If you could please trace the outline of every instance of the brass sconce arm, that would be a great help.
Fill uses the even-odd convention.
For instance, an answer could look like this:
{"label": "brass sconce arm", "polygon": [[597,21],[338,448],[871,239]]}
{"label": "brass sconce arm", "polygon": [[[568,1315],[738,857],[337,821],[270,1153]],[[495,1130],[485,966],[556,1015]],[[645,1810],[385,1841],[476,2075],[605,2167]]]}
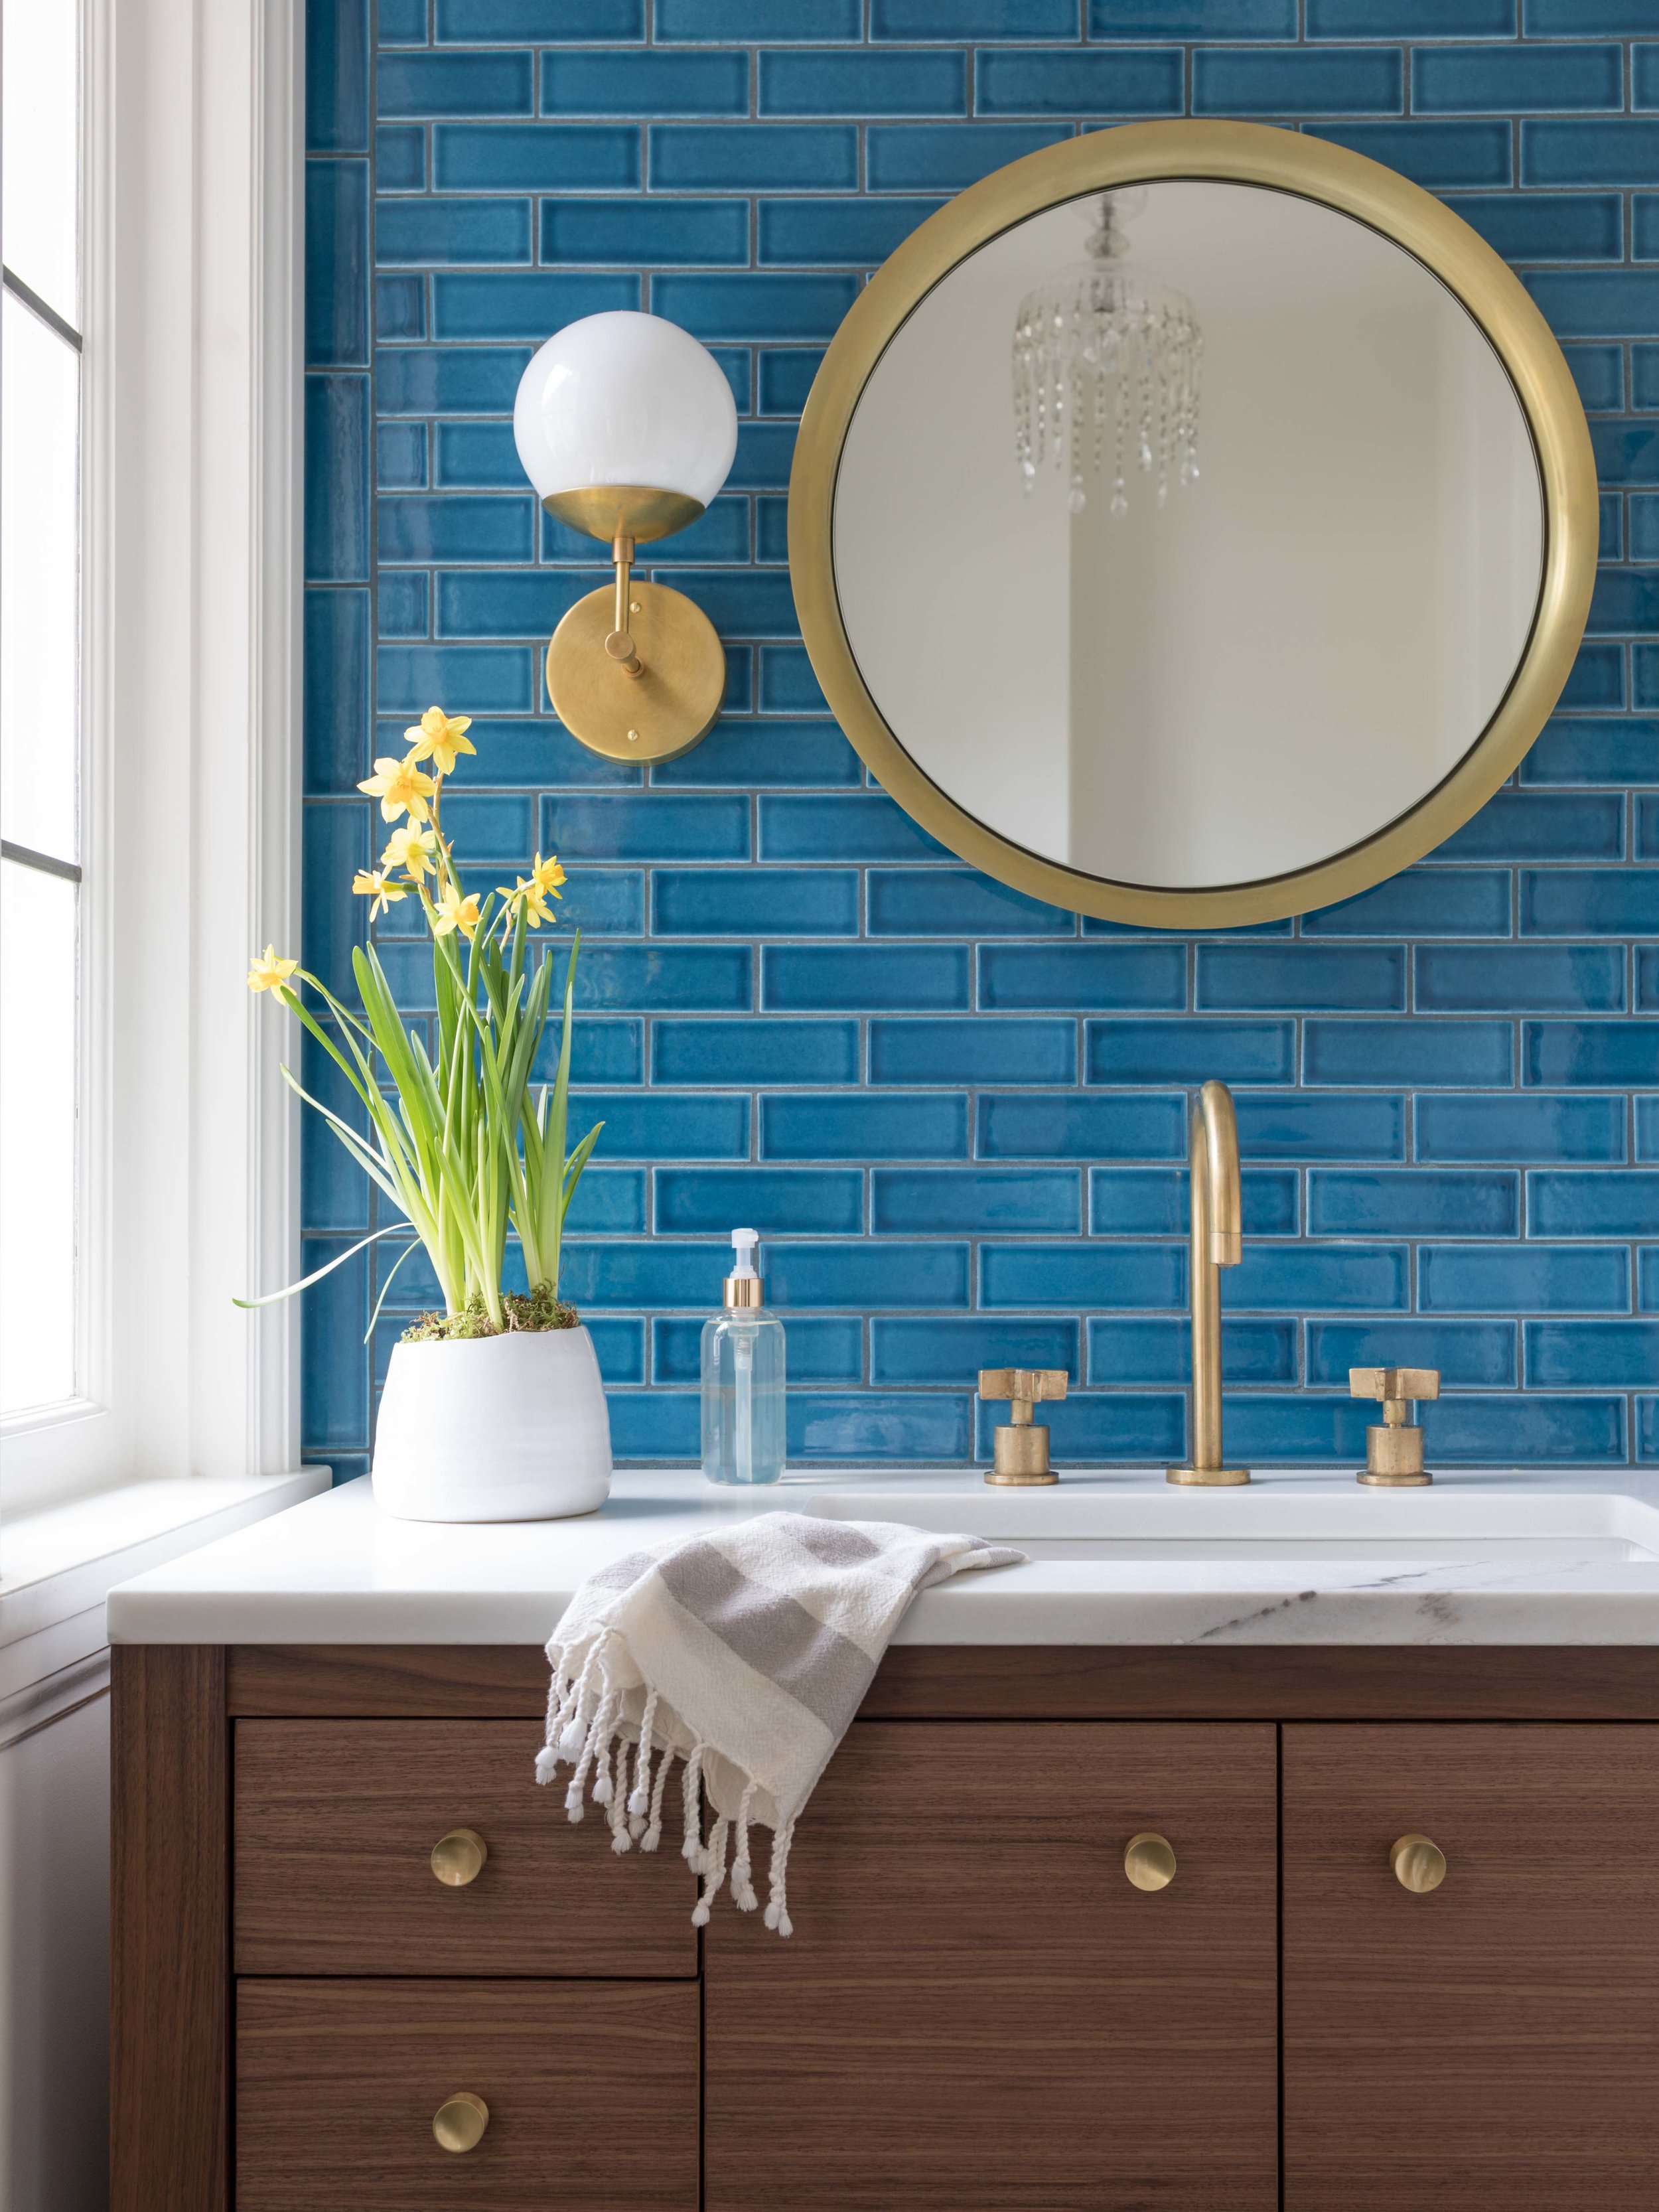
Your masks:
{"label": "brass sconce arm", "polygon": [[616,566],[614,625],[605,641],[605,652],[629,677],[637,678],[644,672],[644,662],[639,658],[631,633],[630,617],[630,581],[636,541],[630,536],[618,533],[612,542],[612,557]]}

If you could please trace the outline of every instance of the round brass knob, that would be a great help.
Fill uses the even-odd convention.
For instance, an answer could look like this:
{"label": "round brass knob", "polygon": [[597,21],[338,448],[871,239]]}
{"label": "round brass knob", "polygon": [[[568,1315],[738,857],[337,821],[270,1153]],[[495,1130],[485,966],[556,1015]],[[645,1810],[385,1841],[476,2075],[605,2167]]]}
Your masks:
{"label": "round brass knob", "polygon": [[439,2145],[447,2151],[459,2154],[472,2150],[481,2140],[489,2123],[489,2108],[481,2097],[467,2091],[453,2094],[440,2106],[433,2120],[433,2134]]}
{"label": "round brass knob", "polygon": [[1442,1850],[1425,1834],[1411,1832],[1398,1838],[1390,1849],[1389,1863],[1398,1881],[1407,1890],[1419,1895],[1433,1891],[1444,1881],[1448,1863]]}
{"label": "round brass knob", "polygon": [[436,1878],[448,1887],[464,1887],[475,1881],[488,1858],[488,1847],[480,1834],[469,1828],[459,1828],[448,1832],[434,1846],[430,1855],[430,1865]]}
{"label": "round brass knob", "polygon": [[1153,1832],[1143,1832],[1133,1836],[1126,1846],[1123,1861],[1126,1875],[1132,1885],[1146,1893],[1164,1889],[1175,1878],[1177,1859],[1167,1838]]}

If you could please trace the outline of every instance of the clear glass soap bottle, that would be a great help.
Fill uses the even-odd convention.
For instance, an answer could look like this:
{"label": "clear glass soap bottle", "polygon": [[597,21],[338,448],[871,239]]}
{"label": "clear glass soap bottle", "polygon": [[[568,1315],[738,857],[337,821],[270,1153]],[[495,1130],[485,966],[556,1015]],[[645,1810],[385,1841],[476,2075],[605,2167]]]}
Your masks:
{"label": "clear glass soap bottle", "polygon": [[775,1482],[783,1472],[786,1450],[786,1382],[784,1327],[763,1307],[763,1283],[753,1263],[758,1236],[752,1229],[737,1229],[731,1235],[737,1261],[724,1285],[723,1312],[706,1322],[702,1335],[702,1465],[706,1479],[717,1483],[744,1485]]}

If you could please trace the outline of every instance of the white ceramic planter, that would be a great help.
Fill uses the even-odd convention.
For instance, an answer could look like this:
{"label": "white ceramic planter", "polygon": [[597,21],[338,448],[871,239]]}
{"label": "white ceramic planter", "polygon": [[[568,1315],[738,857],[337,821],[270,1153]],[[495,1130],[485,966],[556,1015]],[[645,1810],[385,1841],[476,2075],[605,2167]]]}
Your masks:
{"label": "white ceramic planter", "polygon": [[597,1359],[587,1329],[581,1327],[463,1340],[398,1344],[393,1350],[378,1416],[372,1477],[376,1504],[396,1517],[428,1522],[483,1522],[562,1517],[592,1511],[608,1498],[612,1468],[608,1411]]}

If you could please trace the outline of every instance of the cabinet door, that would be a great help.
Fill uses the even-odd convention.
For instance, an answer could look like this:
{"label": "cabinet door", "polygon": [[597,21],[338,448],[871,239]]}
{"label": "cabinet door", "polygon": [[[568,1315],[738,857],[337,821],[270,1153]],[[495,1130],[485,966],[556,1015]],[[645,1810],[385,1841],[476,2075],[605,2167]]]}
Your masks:
{"label": "cabinet door", "polygon": [[[1659,2190],[1659,1729],[1650,1725],[1449,1724],[1286,1726],[1283,1779],[1285,2118],[1287,2212],[1567,2211],[1652,2212]],[[1426,1834],[1445,1856],[1444,1881],[1425,1894],[1404,1888],[1390,1867],[1390,1847],[1406,1833]]]}
{"label": "cabinet door", "polygon": [[[707,2212],[1268,2212],[1276,2206],[1276,1746],[1271,1725],[855,1723],[803,1816],[789,1867],[793,1937],[784,1942],[723,1898],[704,1936]],[[1123,1870],[1126,1844],[1142,1830],[1166,1836],[1177,1858],[1175,1880],[1156,1893],[1133,1887]]]}
{"label": "cabinet door", "polygon": [[[236,2212],[696,2212],[698,2202],[698,1993],[693,1984],[298,1980],[243,1981],[237,1990]],[[445,2148],[434,2135],[434,2118],[460,2094],[480,2100],[486,2122],[471,2148]]]}

